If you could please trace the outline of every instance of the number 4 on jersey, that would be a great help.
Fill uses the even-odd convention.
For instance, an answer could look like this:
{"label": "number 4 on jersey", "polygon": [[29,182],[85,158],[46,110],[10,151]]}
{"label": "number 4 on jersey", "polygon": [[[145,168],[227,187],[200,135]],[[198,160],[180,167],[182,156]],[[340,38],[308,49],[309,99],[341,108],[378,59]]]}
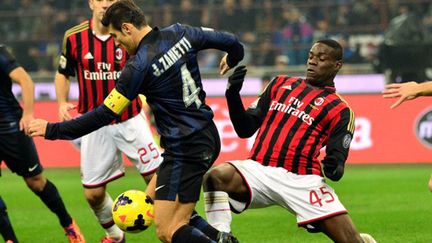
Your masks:
{"label": "number 4 on jersey", "polygon": [[187,68],[186,64],[181,65],[181,73],[183,85],[183,101],[185,105],[185,107],[189,107],[191,104],[195,103],[197,108],[199,108],[200,107],[202,103],[198,96],[199,92],[200,94],[201,88],[197,88],[196,85],[195,81],[192,77],[191,74]]}

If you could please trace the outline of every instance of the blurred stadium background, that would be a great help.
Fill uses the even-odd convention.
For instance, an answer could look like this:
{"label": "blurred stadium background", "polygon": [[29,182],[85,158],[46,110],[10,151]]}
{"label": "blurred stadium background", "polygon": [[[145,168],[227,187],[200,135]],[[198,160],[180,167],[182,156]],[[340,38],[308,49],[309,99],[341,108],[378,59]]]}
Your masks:
{"label": "blurred stadium background", "polygon": [[[280,69],[292,73],[302,73],[307,54],[311,43],[320,38],[329,37],[337,39],[345,48],[345,73],[381,73],[394,64],[392,58],[381,59],[379,51],[390,52],[394,46],[411,46],[411,52],[423,54],[413,56],[421,66],[416,66],[421,79],[425,79],[425,66],[431,67],[430,44],[432,40],[432,3],[426,0],[243,0],[136,0],[143,8],[151,25],[164,26],[177,22],[197,26],[207,26],[220,30],[226,30],[236,33],[247,47],[247,53],[244,63],[253,66],[253,75],[260,77],[266,73],[280,72]],[[0,5],[0,40],[12,47],[21,62],[28,71],[34,72],[34,78],[39,82],[52,81],[51,73],[57,66],[57,60],[64,31],[70,27],[83,21],[90,17],[87,0],[60,1],[48,0],[1,0]],[[200,56],[202,71],[209,76],[215,75],[219,53],[209,51]],[[401,64],[412,65],[412,57],[409,61],[399,60]],[[408,58],[409,54],[402,52],[393,54]],[[391,49],[380,48],[384,43]]]}
{"label": "blurred stadium background", "polygon": [[[298,75],[303,76],[308,52],[311,45],[316,39],[331,38],[338,40],[345,49],[344,66],[336,80],[336,87],[350,104],[356,114],[356,131],[348,161],[348,170],[342,182],[334,185],[347,208],[352,209],[354,220],[360,229],[372,233],[379,242],[432,242],[432,236],[428,227],[432,213],[427,183],[432,167],[432,107],[430,98],[420,98],[391,111],[389,107],[395,101],[382,99],[380,93],[386,83],[396,82],[432,80],[432,2],[427,0],[177,0],[135,0],[145,12],[151,25],[161,27],[177,22],[198,26],[204,26],[236,33],[246,46],[245,63],[249,70],[243,93],[248,96],[246,103],[252,101],[262,88],[262,79],[279,74]],[[53,81],[64,31],[90,17],[87,0],[58,1],[52,0],[0,0],[0,43],[5,43],[11,48],[18,60],[30,73],[36,83],[36,116],[57,121],[57,110]],[[101,235],[95,222],[86,219],[90,216],[84,197],[77,197],[81,192],[79,185],[79,153],[72,143],[63,141],[46,141],[37,137],[36,142],[44,167],[73,167],[69,169],[51,169],[47,171],[63,192],[67,204],[73,205],[79,221],[93,243]],[[237,138],[229,120],[223,95],[227,77],[219,77],[217,66],[222,53],[207,51],[198,56],[208,96],[208,102],[215,111],[215,119],[222,137],[222,152],[218,162],[247,155],[252,139],[242,140]],[[24,184],[5,170],[1,182],[1,194],[8,204],[13,223],[17,225],[17,233],[24,236],[23,242],[59,242],[63,240],[52,233],[34,238],[35,229],[53,232],[57,229],[51,218],[44,220],[38,228],[26,224],[34,218],[51,217],[33,195],[21,184],[17,191],[15,183]],[[327,242],[324,236],[309,235],[295,228],[294,218],[288,215],[280,218],[281,210],[274,209],[260,213],[252,212],[244,217],[240,216],[234,227],[246,242]],[[135,175],[132,180],[112,185],[114,195],[136,184]],[[279,226],[266,227],[267,234],[260,233],[262,223],[268,220]],[[77,97],[77,86],[71,86],[71,100]],[[147,242],[156,242],[152,232]],[[20,89],[14,86],[15,95],[20,96]],[[280,232],[287,236],[280,237]]]}

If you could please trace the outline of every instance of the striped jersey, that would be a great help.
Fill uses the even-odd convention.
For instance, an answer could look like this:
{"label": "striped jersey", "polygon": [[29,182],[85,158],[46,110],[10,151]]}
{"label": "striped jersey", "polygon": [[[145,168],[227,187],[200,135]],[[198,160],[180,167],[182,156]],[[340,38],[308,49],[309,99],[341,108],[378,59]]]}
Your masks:
{"label": "striped jersey", "polygon": [[321,148],[326,147],[326,154],[323,160],[327,162],[338,161],[345,162],[347,158],[350,144],[354,131],[354,115],[350,107],[335,91],[334,87],[318,88],[310,85],[303,79],[295,77],[277,76],[267,87],[258,100],[247,109],[263,121],[250,154],[250,158],[267,166],[282,167],[291,172],[302,175],[307,174],[323,175],[319,156]]}
{"label": "striped jersey", "polygon": [[0,45],[0,134],[16,132],[19,131],[19,122],[22,116],[22,109],[12,92],[12,81],[9,75],[12,71],[20,66],[17,62],[15,58],[7,49],[5,45]]}
{"label": "striped jersey", "polygon": [[243,57],[243,47],[234,35],[224,32],[215,31],[211,29],[194,27],[179,24],[175,24],[162,29],[154,28],[142,39],[134,56],[129,59],[122,73],[116,89],[129,100],[133,99],[139,94],[145,94],[147,102],[154,114],[158,132],[161,136],[161,142],[174,139],[176,142],[170,142],[168,146],[174,146],[178,141],[202,130],[212,122],[213,114],[212,110],[205,102],[206,93],[203,89],[197,58],[198,52],[205,49],[217,49],[228,53],[228,65],[233,68]]}
{"label": "striped jersey", "polygon": [[[77,76],[79,91],[78,113],[85,113],[97,107],[102,104],[105,98],[115,86],[128,57],[127,52],[121,47],[115,43],[114,38],[110,37],[104,40],[93,34],[92,25],[92,21],[88,20],[66,31],[63,41],[62,52],[59,63],[58,72],[66,76]],[[131,105],[125,110],[117,121],[124,121],[134,116],[139,113],[140,109],[139,99],[134,99]]]}

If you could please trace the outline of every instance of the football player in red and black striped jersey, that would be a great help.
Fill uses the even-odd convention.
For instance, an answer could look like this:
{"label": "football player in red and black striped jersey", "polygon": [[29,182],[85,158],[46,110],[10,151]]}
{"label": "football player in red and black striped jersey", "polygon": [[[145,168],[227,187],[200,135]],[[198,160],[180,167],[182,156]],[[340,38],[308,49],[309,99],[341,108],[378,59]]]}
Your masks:
{"label": "football player in red and black striped jersey", "polygon": [[[333,80],[342,66],[342,47],[335,40],[319,40],[310,49],[307,65],[306,78],[278,76],[273,79],[260,96],[246,111],[239,94],[247,71],[244,66],[237,68],[229,78],[226,94],[229,110],[230,118],[239,137],[246,138],[258,132],[248,159],[242,160],[233,160],[215,167],[206,174],[204,182],[207,220],[220,231],[230,231],[231,215],[230,210],[239,213],[248,208],[261,208],[273,205],[278,205],[293,213],[297,218],[297,223],[311,231],[324,233],[335,242],[362,242],[367,239],[374,240],[370,235],[358,233],[347,212],[334,191],[325,181],[325,177],[337,182],[344,175],[344,168],[354,131],[354,114],[350,107],[336,92]],[[325,147],[326,154],[322,160],[319,159],[320,150]]]}

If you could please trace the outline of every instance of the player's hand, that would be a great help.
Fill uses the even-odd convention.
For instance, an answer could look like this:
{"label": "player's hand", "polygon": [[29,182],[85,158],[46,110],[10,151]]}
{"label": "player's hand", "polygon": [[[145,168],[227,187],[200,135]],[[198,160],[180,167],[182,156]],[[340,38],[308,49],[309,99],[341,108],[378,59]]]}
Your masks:
{"label": "player's hand", "polygon": [[239,93],[242,87],[247,70],[245,66],[241,65],[243,66],[238,66],[234,71],[228,78],[227,91],[234,93]]}
{"label": "player's hand", "polygon": [[33,114],[29,114],[23,113],[22,118],[20,120],[19,125],[20,131],[24,131],[25,134],[29,135],[28,132],[28,127],[30,122],[34,119]]}
{"label": "player's hand", "polygon": [[399,98],[391,107],[392,109],[395,108],[405,101],[415,99],[418,95],[418,83],[412,81],[412,82],[392,84],[386,85],[384,91],[382,92],[383,94],[383,98]]}
{"label": "player's hand", "polygon": [[44,137],[46,132],[46,130],[48,123],[46,120],[40,119],[35,119],[31,121],[28,128],[28,134],[32,137],[40,136]]}
{"label": "player's hand", "polygon": [[227,60],[228,54],[227,54],[221,59],[220,64],[220,75],[224,75],[228,71],[231,69],[228,65]]}
{"label": "player's hand", "polygon": [[60,105],[59,106],[59,111],[58,116],[59,114],[59,119],[60,121],[71,120],[72,118],[72,117],[69,111],[76,109],[76,105],[75,105],[71,103],[64,103]]}

